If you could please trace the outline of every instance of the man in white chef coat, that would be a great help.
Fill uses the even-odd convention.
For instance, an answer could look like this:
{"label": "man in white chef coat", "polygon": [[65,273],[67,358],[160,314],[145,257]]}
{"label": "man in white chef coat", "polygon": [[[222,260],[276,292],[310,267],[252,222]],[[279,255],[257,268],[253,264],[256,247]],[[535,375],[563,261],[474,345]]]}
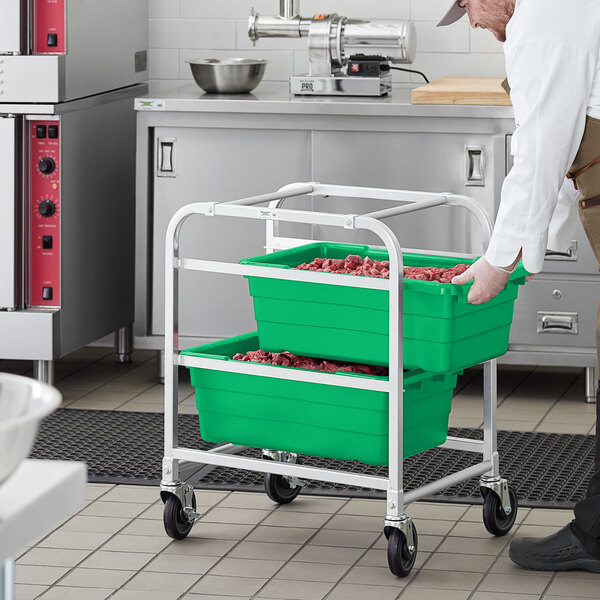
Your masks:
{"label": "man in white chef coat", "polygon": [[[487,29],[504,45],[507,76],[517,127],[512,139],[513,167],[503,185],[499,210],[488,251],[470,269],[452,281],[458,284],[473,283],[468,295],[469,302],[476,304],[487,302],[503,289],[513,268],[520,258],[530,274],[541,271],[547,249],[565,251],[569,245],[578,213],[600,267],[600,0],[457,0],[437,26],[450,25],[467,14],[472,26]],[[515,539],[510,546],[510,559],[524,567],[541,570],[584,569],[600,573],[600,438],[597,425],[595,473],[589,484],[587,497],[575,506],[573,522],[549,537]],[[597,394],[597,422],[600,423],[600,390]]]}

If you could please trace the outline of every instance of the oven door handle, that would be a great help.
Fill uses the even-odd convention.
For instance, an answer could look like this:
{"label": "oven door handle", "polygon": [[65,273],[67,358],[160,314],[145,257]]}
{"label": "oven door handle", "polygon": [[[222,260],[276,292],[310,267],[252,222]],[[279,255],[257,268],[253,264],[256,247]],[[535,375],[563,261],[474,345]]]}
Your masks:
{"label": "oven door handle", "polygon": [[18,132],[18,126],[16,117],[0,117],[0,213],[2,217],[0,221],[0,309],[15,309],[18,303],[19,259],[18,247],[20,222],[18,200],[17,196],[18,184],[17,178],[18,152],[17,138]]}
{"label": "oven door handle", "polygon": [[546,251],[545,260],[560,261],[571,261],[576,262],[578,259],[577,244],[577,240],[571,240],[571,242],[568,249],[564,252],[549,250]]}
{"label": "oven door handle", "polygon": [[[2,12],[0,20],[0,54],[20,54],[26,51],[28,20],[27,7],[28,3],[17,0],[3,0],[2,5]],[[0,64],[0,72],[2,70]],[[0,57],[0,63],[2,58]]]}

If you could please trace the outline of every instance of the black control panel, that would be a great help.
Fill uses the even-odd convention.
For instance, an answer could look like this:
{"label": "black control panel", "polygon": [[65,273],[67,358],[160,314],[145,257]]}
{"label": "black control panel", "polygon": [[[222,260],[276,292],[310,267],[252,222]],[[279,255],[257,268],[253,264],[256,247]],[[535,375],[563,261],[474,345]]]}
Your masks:
{"label": "black control panel", "polygon": [[384,56],[357,54],[350,56],[347,67],[347,72],[348,76],[363,77],[380,77],[381,75],[390,71],[389,62]]}

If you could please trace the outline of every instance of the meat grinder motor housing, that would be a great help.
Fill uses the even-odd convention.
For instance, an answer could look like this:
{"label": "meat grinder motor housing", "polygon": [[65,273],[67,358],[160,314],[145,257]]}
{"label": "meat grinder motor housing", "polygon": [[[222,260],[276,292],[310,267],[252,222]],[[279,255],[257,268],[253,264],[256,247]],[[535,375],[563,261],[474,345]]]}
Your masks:
{"label": "meat grinder motor housing", "polygon": [[[297,95],[328,95],[379,96],[390,94],[392,87],[388,62],[409,64],[413,62],[416,52],[416,34],[414,24],[410,21],[399,21],[352,19],[336,14],[319,14],[309,19],[299,16],[299,0],[280,0],[280,14],[276,16],[261,16],[252,9],[249,21],[248,35],[254,44],[261,37],[293,38],[308,37],[309,59],[309,74],[290,78],[290,92]],[[370,70],[358,68],[349,75],[347,68],[352,52],[380,56],[382,68]]]}

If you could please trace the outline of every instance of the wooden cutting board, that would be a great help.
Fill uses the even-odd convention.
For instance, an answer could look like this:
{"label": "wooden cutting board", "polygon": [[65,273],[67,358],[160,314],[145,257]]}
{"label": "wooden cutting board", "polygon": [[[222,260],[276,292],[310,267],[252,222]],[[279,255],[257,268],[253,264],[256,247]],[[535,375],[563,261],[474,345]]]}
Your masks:
{"label": "wooden cutting board", "polygon": [[511,102],[509,97],[502,87],[503,78],[470,78],[444,77],[412,90],[411,95],[412,104],[461,105],[489,105],[510,106]]}

